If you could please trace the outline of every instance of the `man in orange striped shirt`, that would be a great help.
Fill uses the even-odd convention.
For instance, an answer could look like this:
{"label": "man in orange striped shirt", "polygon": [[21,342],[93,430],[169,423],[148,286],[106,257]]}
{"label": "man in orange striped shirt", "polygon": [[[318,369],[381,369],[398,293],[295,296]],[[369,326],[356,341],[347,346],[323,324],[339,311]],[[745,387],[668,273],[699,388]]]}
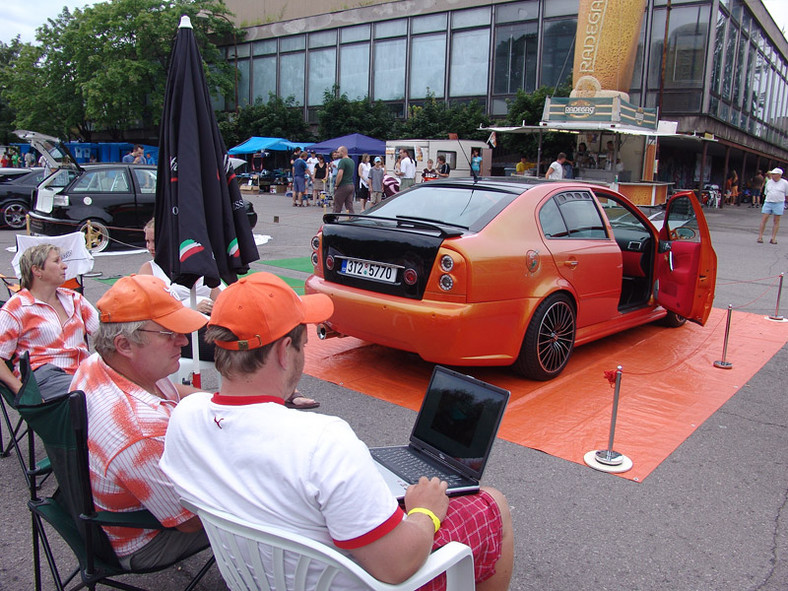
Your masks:
{"label": "man in orange striped shirt", "polygon": [[181,506],[178,494],[158,464],[164,449],[164,438],[171,412],[182,396],[193,392],[193,388],[173,384],[167,377],[178,369],[181,348],[187,341],[185,334],[198,330],[206,323],[207,317],[185,306],[161,279],[146,275],[134,275],[120,279],[97,303],[101,324],[94,338],[96,353],[83,362],[74,377],[71,388],[85,390],[89,425],[90,480],[97,509],[117,512],[147,509],[168,529],[159,530],[105,527],[105,531],[119,560],[126,569],[143,570],[169,564],[209,545],[199,519]]}

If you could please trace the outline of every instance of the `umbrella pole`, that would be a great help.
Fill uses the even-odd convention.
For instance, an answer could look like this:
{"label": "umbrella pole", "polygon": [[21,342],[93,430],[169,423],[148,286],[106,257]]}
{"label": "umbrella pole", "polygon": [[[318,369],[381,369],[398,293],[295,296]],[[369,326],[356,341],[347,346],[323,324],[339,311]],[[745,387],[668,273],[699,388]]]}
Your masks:
{"label": "umbrella pole", "polygon": [[[199,353],[199,336],[198,331],[191,332],[193,368],[193,374],[192,385],[197,388],[201,388],[200,362]],[[190,288],[190,307],[196,310],[196,284]]]}

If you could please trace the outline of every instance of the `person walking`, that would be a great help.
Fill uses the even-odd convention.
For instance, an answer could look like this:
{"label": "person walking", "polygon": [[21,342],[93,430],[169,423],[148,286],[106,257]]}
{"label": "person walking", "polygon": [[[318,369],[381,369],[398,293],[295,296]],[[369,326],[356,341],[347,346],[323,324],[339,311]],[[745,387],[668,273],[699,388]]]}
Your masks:
{"label": "person walking", "polygon": [[757,170],[756,174],[751,178],[751,202],[750,207],[756,207],[760,205],[761,197],[765,180],[764,176],[761,170]]}
{"label": "person walking", "polygon": [[361,210],[364,211],[368,200],[370,191],[369,178],[369,174],[371,167],[369,154],[363,154],[359,163],[357,171],[359,179],[358,195],[361,202]]}
{"label": "person walking", "polygon": [[353,160],[348,157],[348,152],[346,146],[340,146],[337,150],[339,160],[337,165],[336,186],[334,194],[333,213],[341,213],[344,206],[348,212],[353,215],[354,211],[353,197],[354,199],[354,183],[353,174],[354,164]]}
{"label": "person walking", "polygon": [[552,180],[563,180],[563,164],[566,160],[566,154],[562,152],[558,154],[556,159],[549,167],[545,175],[545,179]]}
{"label": "person walking", "polygon": [[415,162],[410,157],[406,149],[400,149],[400,155],[397,166],[395,169],[395,173],[400,179],[400,190],[404,190],[414,185],[415,180],[416,168]]}
{"label": "person walking", "polygon": [[781,216],[788,205],[788,182],[782,176],[784,171],[780,168],[775,168],[768,173],[771,178],[766,182],[765,189],[765,196],[762,211],[762,218],[759,230],[758,243],[763,243],[763,236],[769,216],[773,215],[773,221],[772,236],[770,240],[770,244],[777,245],[777,234],[779,229]]}

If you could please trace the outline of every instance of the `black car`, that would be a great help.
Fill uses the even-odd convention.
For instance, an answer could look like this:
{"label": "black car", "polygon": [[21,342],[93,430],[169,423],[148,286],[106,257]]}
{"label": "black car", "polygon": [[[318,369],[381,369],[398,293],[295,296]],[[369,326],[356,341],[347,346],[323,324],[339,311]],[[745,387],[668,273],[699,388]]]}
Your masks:
{"label": "black car", "polygon": [[[137,246],[144,243],[143,226],[153,217],[156,188],[157,168],[151,165],[139,165],[123,163],[82,165],[76,173],[73,169],[62,169],[53,174],[38,186],[34,193],[34,208],[30,213],[30,226],[33,233],[47,235],[59,235],[75,231],[85,233],[88,248],[93,252],[103,251],[113,242]],[[257,216],[250,202],[245,201],[246,211],[252,228],[256,225]]]}
{"label": "black car", "polygon": [[25,227],[27,214],[31,207],[31,193],[45,177],[45,169],[40,167],[20,169],[24,172],[0,184],[0,220],[4,226],[14,229],[20,229]]}

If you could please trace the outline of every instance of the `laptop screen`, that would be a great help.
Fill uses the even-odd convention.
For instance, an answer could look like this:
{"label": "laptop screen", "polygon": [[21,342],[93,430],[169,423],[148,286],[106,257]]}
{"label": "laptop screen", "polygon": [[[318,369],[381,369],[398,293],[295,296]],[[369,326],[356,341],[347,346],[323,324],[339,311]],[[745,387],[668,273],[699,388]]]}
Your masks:
{"label": "laptop screen", "polygon": [[464,467],[464,471],[478,479],[482,473],[498,430],[509,396],[509,391],[436,365],[425,398],[411,434],[411,443],[417,447],[425,447],[445,460],[449,460],[451,464]]}

